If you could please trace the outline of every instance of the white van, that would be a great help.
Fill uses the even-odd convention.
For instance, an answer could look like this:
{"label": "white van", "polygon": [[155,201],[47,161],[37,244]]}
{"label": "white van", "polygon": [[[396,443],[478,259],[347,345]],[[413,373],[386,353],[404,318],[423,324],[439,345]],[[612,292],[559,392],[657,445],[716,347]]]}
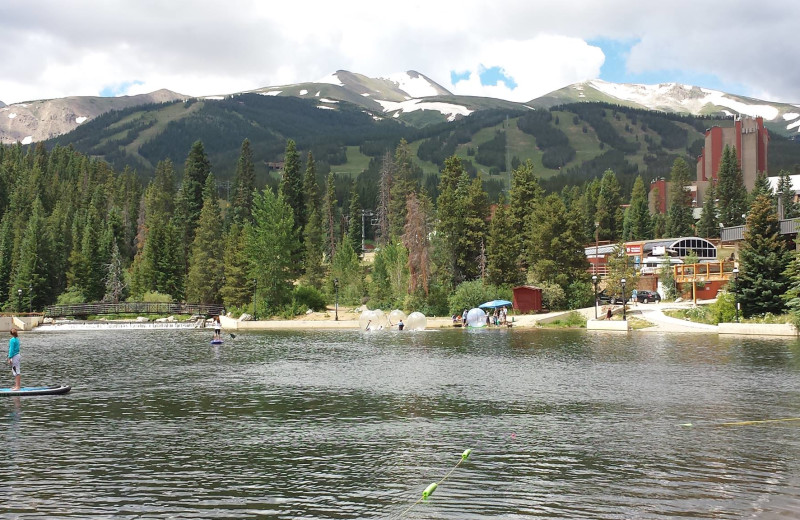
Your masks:
{"label": "white van", "polygon": [[666,265],[671,265],[683,264],[684,262],[679,258],[667,256],[654,256],[644,258],[643,262],[640,269],[640,274],[656,274]]}

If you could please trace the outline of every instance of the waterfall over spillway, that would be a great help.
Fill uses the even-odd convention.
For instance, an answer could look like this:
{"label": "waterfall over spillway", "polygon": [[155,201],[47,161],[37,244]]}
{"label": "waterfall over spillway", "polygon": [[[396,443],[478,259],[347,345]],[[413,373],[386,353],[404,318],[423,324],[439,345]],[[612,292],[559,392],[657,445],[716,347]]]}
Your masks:
{"label": "waterfall over spillway", "polygon": [[55,331],[88,330],[103,330],[118,329],[122,330],[137,329],[185,329],[204,328],[202,322],[138,322],[134,321],[126,322],[109,322],[97,321],[75,322],[70,321],[52,324],[44,324],[37,327],[33,330],[42,332]]}

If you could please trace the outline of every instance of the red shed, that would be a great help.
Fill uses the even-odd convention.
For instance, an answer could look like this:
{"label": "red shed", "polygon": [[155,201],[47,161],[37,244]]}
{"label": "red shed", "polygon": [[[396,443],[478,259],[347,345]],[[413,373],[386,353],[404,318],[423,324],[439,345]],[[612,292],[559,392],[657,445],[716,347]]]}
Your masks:
{"label": "red shed", "polygon": [[534,286],[526,285],[513,288],[513,308],[519,311],[519,312],[527,314],[533,311],[538,312],[542,310],[542,289]]}

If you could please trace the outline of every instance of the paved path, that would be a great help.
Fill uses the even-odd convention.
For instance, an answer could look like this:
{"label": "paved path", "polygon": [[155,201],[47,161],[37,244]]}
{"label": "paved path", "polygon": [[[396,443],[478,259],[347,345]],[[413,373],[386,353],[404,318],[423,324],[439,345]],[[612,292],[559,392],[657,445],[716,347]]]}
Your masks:
{"label": "paved path", "polygon": [[719,328],[715,325],[703,324],[666,316],[662,310],[670,309],[689,308],[692,306],[691,302],[679,303],[669,303],[638,304],[634,307],[629,307],[628,314],[634,316],[640,317],[649,322],[654,324],[654,326],[638,330],[642,331],[669,332],[710,333],[717,333]]}

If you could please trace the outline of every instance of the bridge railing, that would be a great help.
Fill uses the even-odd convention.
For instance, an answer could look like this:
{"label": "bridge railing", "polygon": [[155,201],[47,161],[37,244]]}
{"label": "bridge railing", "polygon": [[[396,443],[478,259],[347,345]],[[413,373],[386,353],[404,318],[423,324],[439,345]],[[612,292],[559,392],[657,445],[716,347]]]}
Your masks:
{"label": "bridge railing", "polygon": [[43,314],[48,317],[80,316],[114,314],[184,314],[215,315],[224,314],[224,306],[212,304],[174,303],[150,302],[140,302],[106,303],[91,303],[48,306]]}

